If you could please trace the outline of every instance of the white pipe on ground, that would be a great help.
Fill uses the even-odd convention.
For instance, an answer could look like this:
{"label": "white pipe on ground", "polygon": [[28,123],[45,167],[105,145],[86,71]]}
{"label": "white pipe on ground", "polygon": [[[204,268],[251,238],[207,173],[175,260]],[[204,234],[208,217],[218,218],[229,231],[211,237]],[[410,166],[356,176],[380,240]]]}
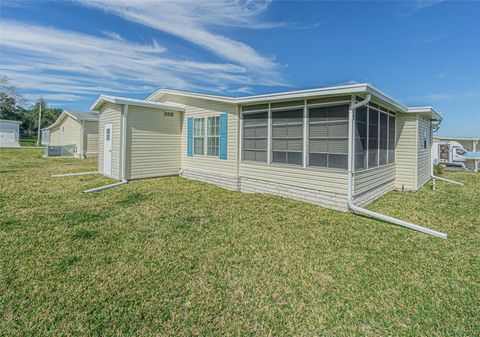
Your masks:
{"label": "white pipe on ground", "polygon": [[436,179],[447,182],[454,184],[461,185],[459,186],[464,186],[464,184],[462,183],[451,180],[444,178],[436,176],[432,174],[432,178],[435,179]]}
{"label": "white pipe on ground", "polygon": [[354,120],[353,116],[356,109],[369,103],[371,95],[367,93],[366,99],[360,102],[351,104],[349,109],[348,144],[348,188],[347,201],[349,209],[356,213],[362,214],[387,222],[418,231],[445,239],[447,238],[447,234],[424,227],[398,219],[357,206],[353,202],[353,186],[354,150],[354,132],[353,134],[354,126]]}
{"label": "white pipe on ground", "polygon": [[440,177],[434,175],[433,162],[431,165],[431,177],[433,180],[433,190],[437,189],[436,188],[436,179],[450,183],[455,184],[462,186],[465,184],[458,182],[444,178]]}
{"label": "white pipe on ground", "polygon": [[128,183],[126,182],[121,181],[121,182],[116,183],[104,186],[98,187],[99,188],[94,188],[83,191],[85,193],[90,193],[97,192],[112,188]]}
{"label": "white pipe on ground", "polygon": [[67,177],[74,176],[78,176],[94,174],[98,174],[100,172],[94,171],[96,172],[91,171],[93,172],[82,172],[76,173],[60,174],[52,175],[51,178]]}

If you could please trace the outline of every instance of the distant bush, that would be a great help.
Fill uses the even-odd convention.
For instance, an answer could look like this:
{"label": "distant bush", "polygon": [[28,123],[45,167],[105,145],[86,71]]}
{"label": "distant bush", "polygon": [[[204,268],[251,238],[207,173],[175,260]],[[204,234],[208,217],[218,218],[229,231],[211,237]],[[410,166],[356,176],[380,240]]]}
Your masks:
{"label": "distant bush", "polygon": [[444,170],[443,166],[441,164],[437,164],[435,165],[434,166],[434,175],[439,176],[441,176],[443,174]]}

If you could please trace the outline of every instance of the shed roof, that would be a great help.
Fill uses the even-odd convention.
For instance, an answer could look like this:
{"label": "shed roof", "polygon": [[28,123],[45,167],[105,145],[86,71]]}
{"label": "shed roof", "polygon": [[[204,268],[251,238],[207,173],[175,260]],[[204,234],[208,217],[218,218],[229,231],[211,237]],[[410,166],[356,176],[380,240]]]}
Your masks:
{"label": "shed roof", "polygon": [[87,112],[72,110],[64,110],[60,115],[55,121],[54,123],[42,130],[49,130],[56,127],[57,126],[67,117],[69,117],[77,121],[98,121],[98,116],[99,116],[98,112]]}
{"label": "shed roof", "polygon": [[22,122],[13,120],[0,119],[0,122],[5,123],[20,124],[22,124]]}
{"label": "shed roof", "polygon": [[98,112],[91,111],[87,112],[82,111],[70,110],[64,110],[65,113],[76,120],[83,121],[98,121],[99,116]]}

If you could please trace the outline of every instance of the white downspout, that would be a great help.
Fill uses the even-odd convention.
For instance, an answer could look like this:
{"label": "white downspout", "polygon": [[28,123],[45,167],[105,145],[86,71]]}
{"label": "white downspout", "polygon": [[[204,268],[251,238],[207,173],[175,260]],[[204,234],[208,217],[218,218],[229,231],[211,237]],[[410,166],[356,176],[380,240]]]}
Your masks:
{"label": "white downspout", "polygon": [[374,218],[408,228],[445,239],[447,238],[447,234],[424,227],[398,219],[357,206],[353,202],[353,186],[354,150],[354,136],[353,132],[354,128],[354,119],[353,117],[355,109],[365,105],[370,101],[371,95],[367,93],[366,99],[360,102],[351,104],[349,109],[348,144],[348,190],[347,201],[349,209],[356,213],[367,215]]}

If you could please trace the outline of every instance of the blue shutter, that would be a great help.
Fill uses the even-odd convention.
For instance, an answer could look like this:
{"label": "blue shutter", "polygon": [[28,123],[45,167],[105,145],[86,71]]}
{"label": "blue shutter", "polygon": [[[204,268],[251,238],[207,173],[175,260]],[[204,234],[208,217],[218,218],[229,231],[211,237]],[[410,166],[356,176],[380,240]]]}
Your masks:
{"label": "blue shutter", "polygon": [[220,139],[219,158],[222,159],[226,160],[227,158],[227,144],[228,124],[228,117],[227,113],[224,113],[220,115]]}
{"label": "blue shutter", "polygon": [[187,136],[187,152],[188,156],[192,156],[193,154],[193,117],[188,117]]}

